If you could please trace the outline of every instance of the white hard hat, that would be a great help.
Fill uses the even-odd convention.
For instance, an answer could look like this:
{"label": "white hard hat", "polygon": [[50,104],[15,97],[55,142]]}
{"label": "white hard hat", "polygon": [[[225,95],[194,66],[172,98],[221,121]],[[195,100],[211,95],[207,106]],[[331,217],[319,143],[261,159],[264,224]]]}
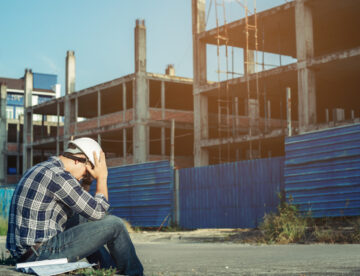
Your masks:
{"label": "white hard hat", "polygon": [[69,142],[68,147],[72,144],[74,145],[81,150],[82,153],[86,155],[86,156],[92,164],[94,167],[95,165],[95,164],[93,152],[94,152],[94,150],[99,161],[100,157],[100,153],[102,150],[99,144],[94,140],[90,138],[84,137],[85,138],[80,138],[70,141]]}

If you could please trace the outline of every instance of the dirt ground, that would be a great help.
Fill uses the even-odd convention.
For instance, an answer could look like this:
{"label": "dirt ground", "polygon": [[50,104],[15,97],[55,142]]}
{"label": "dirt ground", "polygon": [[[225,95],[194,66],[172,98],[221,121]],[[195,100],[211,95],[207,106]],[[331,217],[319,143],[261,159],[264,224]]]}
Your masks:
{"label": "dirt ground", "polygon": [[201,242],[220,242],[243,243],[258,243],[258,241],[262,239],[262,235],[260,230],[254,229],[196,229],[198,230],[186,231],[165,232],[161,231],[141,231],[137,232],[131,231],[130,234],[134,242],[151,242],[172,240],[173,241]]}

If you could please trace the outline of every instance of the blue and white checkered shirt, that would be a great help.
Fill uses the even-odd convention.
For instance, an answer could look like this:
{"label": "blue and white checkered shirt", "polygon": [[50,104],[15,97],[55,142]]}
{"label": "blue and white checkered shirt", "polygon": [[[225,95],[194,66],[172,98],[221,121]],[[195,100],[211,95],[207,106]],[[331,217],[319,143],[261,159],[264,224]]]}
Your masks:
{"label": "blue and white checkered shirt", "polygon": [[18,257],[25,253],[28,248],[36,243],[45,242],[59,233],[64,231],[65,224],[69,215],[75,212],[91,220],[98,220],[103,218],[110,205],[102,194],[96,194],[94,198],[80,186],[80,184],[69,172],[65,171],[64,166],[58,157],[52,157],[48,160],[38,164],[27,171],[18,184],[14,192],[10,207],[6,247],[14,257]]}

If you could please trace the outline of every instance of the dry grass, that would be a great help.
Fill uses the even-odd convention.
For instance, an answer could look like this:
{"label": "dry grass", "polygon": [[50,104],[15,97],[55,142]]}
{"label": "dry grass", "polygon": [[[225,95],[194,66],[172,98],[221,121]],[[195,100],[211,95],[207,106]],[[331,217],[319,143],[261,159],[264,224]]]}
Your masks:
{"label": "dry grass", "polygon": [[306,236],[306,230],[308,227],[308,222],[307,218],[301,216],[295,206],[288,203],[282,203],[278,208],[278,214],[269,213],[265,215],[264,220],[260,227],[261,230],[267,243],[277,243],[284,244],[298,242],[303,241]]}

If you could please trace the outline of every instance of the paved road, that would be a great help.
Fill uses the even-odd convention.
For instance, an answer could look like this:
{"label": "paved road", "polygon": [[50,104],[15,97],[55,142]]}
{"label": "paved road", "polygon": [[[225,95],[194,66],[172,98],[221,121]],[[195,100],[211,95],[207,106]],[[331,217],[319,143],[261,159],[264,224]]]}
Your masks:
{"label": "paved road", "polygon": [[[145,238],[142,234],[133,239],[139,256],[144,265],[147,276],[163,276],[224,275],[335,275],[360,275],[360,244],[354,245],[252,245],[229,243],[214,243],[192,242],[187,240],[155,238]],[[4,251],[4,239],[0,237],[0,251]]]}
{"label": "paved road", "polygon": [[147,275],[265,275],[360,275],[360,245],[261,245],[263,246],[219,243],[190,243],[159,242],[155,243],[136,243],[137,252],[144,265]]}

